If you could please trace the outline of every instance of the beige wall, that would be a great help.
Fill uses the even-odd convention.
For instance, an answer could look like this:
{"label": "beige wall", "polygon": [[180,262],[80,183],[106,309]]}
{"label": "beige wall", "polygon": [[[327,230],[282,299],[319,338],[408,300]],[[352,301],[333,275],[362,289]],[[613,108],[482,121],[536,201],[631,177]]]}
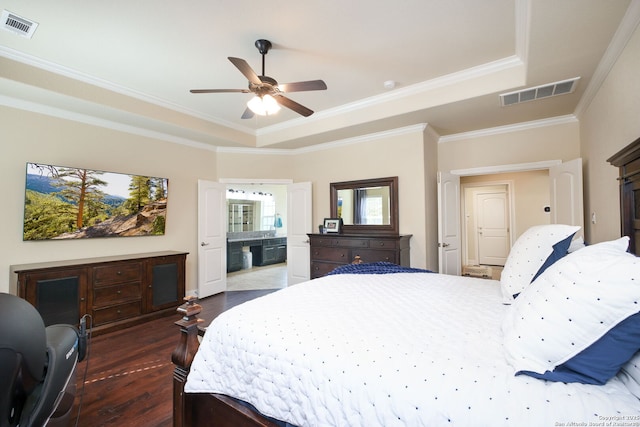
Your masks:
{"label": "beige wall", "polygon": [[425,230],[426,245],[425,252],[427,263],[425,268],[435,271],[439,271],[438,227],[438,211],[437,194],[438,188],[437,184],[438,162],[438,137],[428,126],[424,132],[424,191],[425,195],[424,202],[423,218]]}
{"label": "beige wall", "polygon": [[[595,243],[616,238],[621,236],[618,184],[617,179],[618,169],[610,165],[606,160],[618,151],[640,137],[640,56],[640,28],[637,28],[632,38],[610,72],[594,99],[580,118],[580,129],[582,144],[581,150],[585,163],[585,209],[588,218],[585,219],[585,237],[587,241]],[[591,213],[596,213],[597,224],[591,224]]]}
{"label": "beige wall", "polygon": [[438,170],[445,171],[482,167],[536,162],[552,160],[568,161],[580,157],[579,125],[577,121],[555,125],[516,130],[510,132],[483,136],[477,136],[459,140],[440,143],[438,147]]}
{"label": "beige wall", "polygon": [[[411,266],[433,268],[433,254],[427,255],[427,234],[425,220],[425,193],[424,138],[421,126],[407,131],[392,132],[387,136],[373,135],[355,143],[330,145],[318,150],[296,151],[286,154],[270,153],[262,154],[250,151],[244,153],[220,152],[217,157],[219,178],[236,177],[246,171],[242,178],[271,179],[291,179],[295,182],[311,182],[313,190],[313,231],[317,232],[317,225],[321,224],[323,219],[330,216],[329,184],[335,182],[393,176],[398,176],[399,188],[400,232],[404,234],[412,234],[411,245]],[[435,169],[433,182],[435,186]]]}
{"label": "beige wall", "polygon": [[[166,250],[187,251],[187,289],[196,289],[197,219],[197,178],[216,179],[215,152],[192,148],[18,110],[0,107],[0,127],[3,131],[0,165],[0,180],[3,184],[3,207],[0,211],[1,234],[0,249],[0,292],[9,292],[9,266],[15,264]],[[91,239],[68,241],[22,241],[25,171],[27,162],[39,162],[64,166],[90,168],[100,170],[162,177],[169,178],[168,206],[165,236]]]}

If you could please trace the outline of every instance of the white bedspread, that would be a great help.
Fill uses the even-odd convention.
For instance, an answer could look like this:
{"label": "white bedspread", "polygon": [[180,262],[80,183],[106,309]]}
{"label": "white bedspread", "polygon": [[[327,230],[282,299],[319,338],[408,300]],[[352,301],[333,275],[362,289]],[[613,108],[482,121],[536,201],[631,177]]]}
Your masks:
{"label": "white bedspread", "polygon": [[616,425],[640,425],[640,403],[616,377],[604,386],[545,382],[524,376],[516,377],[503,356],[501,322],[507,306],[503,305],[498,281],[424,273],[402,273],[391,275],[342,275],[325,277],[291,287],[243,304],[220,315],[210,326],[196,355],[185,391],[222,393],[250,402],[264,414],[300,426],[500,426],[606,425],[608,421],[632,423]]}

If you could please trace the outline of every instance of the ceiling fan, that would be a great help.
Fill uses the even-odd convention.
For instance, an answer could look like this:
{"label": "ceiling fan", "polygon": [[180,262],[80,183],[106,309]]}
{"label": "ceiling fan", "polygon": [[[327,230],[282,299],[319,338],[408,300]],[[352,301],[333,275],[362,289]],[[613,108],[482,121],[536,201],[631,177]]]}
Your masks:
{"label": "ceiling fan", "polygon": [[328,88],[323,80],[315,80],[280,84],[274,79],[265,75],[265,56],[272,47],[270,40],[260,39],[255,42],[256,47],[262,56],[262,75],[258,76],[244,59],[232,57],[227,57],[248,80],[248,89],[191,89],[190,93],[227,93],[231,92],[254,93],[255,97],[247,103],[247,108],[240,118],[245,119],[253,118],[254,114],[269,115],[278,111],[281,105],[307,117],[313,114],[312,110],[286,97],[284,93],[304,91],[323,90]]}

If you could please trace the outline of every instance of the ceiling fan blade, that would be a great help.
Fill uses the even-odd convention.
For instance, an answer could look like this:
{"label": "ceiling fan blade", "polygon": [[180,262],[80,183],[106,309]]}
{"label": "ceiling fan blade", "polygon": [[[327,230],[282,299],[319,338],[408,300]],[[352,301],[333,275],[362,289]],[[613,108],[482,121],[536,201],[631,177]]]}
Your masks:
{"label": "ceiling fan blade", "polygon": [[300,114],[305,117],[307,117],[313,114],[313,111],[302,105],[288,98],[281,95],[277,95],[279,96],[274,96],[275,100],[281,105],[290,109]]}
{"label": "ceiling fan blade", "polygon": [[247,89],[193,89],[189,91],[192,93],[249,93],[251,92]]}
{"label": "ceiling fan blade", "polygon": [[254,113],[251,109],[247,107],[241,117],[241,119],[250,119],[254,117]]}
{"label": "ceiling fan blade", "polygon": [[295,92],[304,91],[325,90],[328,88],[323,80],[313,80],[311,81],[306,81],[290,83],[282,84],[277,85],[282,92]]}
{"label": "ceiling fan blade", "polygon": [[256,85],[261,85],[262,82],[246,61],[240,58],[229,57],[228,58],[250,82]]}

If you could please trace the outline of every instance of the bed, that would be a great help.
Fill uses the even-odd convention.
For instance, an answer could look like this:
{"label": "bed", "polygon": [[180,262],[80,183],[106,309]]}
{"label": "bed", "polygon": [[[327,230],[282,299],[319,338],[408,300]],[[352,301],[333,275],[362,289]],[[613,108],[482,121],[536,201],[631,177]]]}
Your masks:
{"label": "bed", "polygon": [[500,281],[438,274],[417,270],[368,271],[365,264],[275,292],[224,312],[211,323],[198,345],[198,305],[193,299],[180,309],[181,342],[174,352],[174,425],[323,426],[481,426],[640,425],[640,307],[640,261],[625,252],[628,238],[589,246],[567,254],[576,229],[545,226],[524,234],[515,244]]}

